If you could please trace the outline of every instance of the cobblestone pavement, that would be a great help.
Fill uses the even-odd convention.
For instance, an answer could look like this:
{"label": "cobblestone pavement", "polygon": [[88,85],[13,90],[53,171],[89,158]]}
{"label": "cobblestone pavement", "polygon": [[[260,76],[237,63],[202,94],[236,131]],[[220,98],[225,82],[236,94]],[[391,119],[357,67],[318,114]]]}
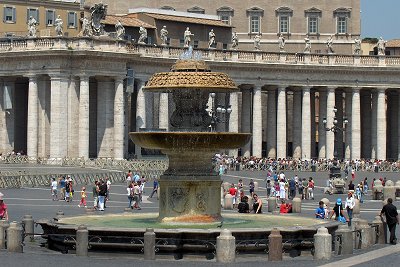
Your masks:
{"label": "cobblestone pavement", "polygon": [[[182,260],[175,260],[171,257],[165,256],[154,262],[143,261],[137,256],[122,254],[107,254],[93,253],[87,258],[78,257],[72,254],[65,255],[39,247],[39,240],[25,246],[25,251],[22,255],[12,254],[0,250],[0,266],[41,266],[49,263],[60,264],[68,264],[68,266],[156,266],[187,266],[188,264],[196,266],[208,266],[212,265],[219,266],[215,261],[188,255]],[[67,215],[73,215],[84,214],[84,209],[79,208],[77,199],[70,203],[62,201],[51,201],[50,188],[24,188],[20,189],[0,189],[5,195],[5,201],[9,207],[10,221],[20,221],[24,215],[29,214],[33,215],[34,219],[53,218],[57,211],[61,210]],[[323,194],[323,187],[325,186],[328,175],[327,173],[298,173],[299,177],[313,177],[316,182],[315,200],[305,200],[302,204],[302,216],[312,217],[320,199],[325,196],[333,202],[340,196],[343,200],[346,195],[335,195],[331,196]],[[239,171],[241,172],[232,171],[222,177],[224,181],[237,183],[239,178],[243,179],[244,184],[248,185],[251,178],[259,182],[259,189],[257,193],[266,201],[265,178],[266,172]],[[113,184],[111,190],[111,198],[107,205],[106,213],[121,213],[127,205],[125,185],[121,184]],[[277,263],[266,263],[272,266],[317,266],[342,259],[344,257],[335,257],[329,262],[316,262],[309,256],[293,258],[285,258],[283,262]],[[361,217],[370,221],[378,214],[382,206],[382,201],[373,201],[369,194],[361,207]],[[146,184],[143,200],[142,210],[134,212],[158,212],[158,202],[156,198],[148,199],[147,197],[151,192],[152,182]],[[242,266],[246,265],[257,266],[265,265],[267,257],[255,256],[237,256],[237,262],[229,266]],[[387,266],[398,266],[392,264],[400,259],[400,249],[387,256],[361,264],[364,266],[375,266],[383,264]],[[374,177],[378,178],[382,176],[395,181],[399,180],[399,173],[357,173],[356,180],[357,182],[367,176],[369,181]],[[91,187],[87,186],[89,203],[91,203]],[[377,249],[389,246],[374,246],[370,253]],[[286,172],[287,177],[292,177],[294,173]],[[82,185],[78,185],[74,190],[79,191]],[[357,254],[364,253],[369,251],[356,251]],[[394,204],[400,208],[400,202],[398,201]],[[350,266],[356,265],[358,261],[354,261]],[[237,211],[225,211],[224,212],[234,213]],[[39,227],[36,232],[41,233]],[[396,234],[400,237],[398,229]]]}

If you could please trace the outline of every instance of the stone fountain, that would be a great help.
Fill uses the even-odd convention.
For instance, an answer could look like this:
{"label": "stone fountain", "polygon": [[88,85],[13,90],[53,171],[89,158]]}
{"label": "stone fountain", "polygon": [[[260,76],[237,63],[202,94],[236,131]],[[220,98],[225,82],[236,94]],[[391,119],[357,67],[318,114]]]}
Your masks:
{"label": "stone fountain", "polygon": [[214,171],[211,159],[216,153],[226,149],[235,149],[243,146],[251,139],[250,133],[209,132],[211,121],[211,116],[206,110],[210,93],[226,93],[235,92],[239,90],[227,74],[218,72],[212,72],[205,62],[195,55],[190,48],[187,53],[173,65],[170,72],[155,73],[149,80],[143,91],[150,92],[171,93],[176,108],[169,119],[171,132],[129,132],[130,137],[135,144],[148,149],[159,149],[169,157],[169,167],[160,178],[160,190],[159,221],[164,222],[195,222],[202,223],[213,222],[221,220],[221,209],[220,205],[221,193],[221,180],[219,175]]}

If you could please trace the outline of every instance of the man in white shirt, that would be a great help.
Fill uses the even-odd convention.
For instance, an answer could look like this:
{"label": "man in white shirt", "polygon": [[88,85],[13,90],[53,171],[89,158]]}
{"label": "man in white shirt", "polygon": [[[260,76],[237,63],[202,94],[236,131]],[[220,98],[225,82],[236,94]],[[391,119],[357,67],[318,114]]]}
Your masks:
{"label": "man in white shirt", "polygon": [[51,186],[52,200],[54,201],[58,200],[57,193],[58,183],[55,178],[52,178]]}
{"label": "man in white shirt", "polygon": [[345,208],[347,212],[349,218],[348,225],[349,226],[351,226],[351,222],[353,217],[353,210],[355,206],[355,201],[353,196],[351,192],[348,192],[348,195],[345,202]]}

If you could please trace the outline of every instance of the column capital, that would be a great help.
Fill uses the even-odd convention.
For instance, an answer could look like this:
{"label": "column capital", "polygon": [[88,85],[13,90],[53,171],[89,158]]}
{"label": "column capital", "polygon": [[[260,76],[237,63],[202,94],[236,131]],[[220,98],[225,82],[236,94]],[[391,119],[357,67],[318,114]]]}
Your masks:
{"label": "column capital", "polygon": [[306,91],[310,92],[312,87],[310,86],[301,86],[301,88],[303,92]]}
{"label": "column capital", "polygon": [[378,93],[385,93],[388,88],[384,87],[377,87],[376,90]]}
{"label": "column capital", "polygon": [[359,92],[358,93],[362,90],[361,89],[360,87],[351,87],[351,92],[355,93]]}
{"label": "column capital", "polygon": [[22,76],[25,77],[29,79],[30,81],[37,80],[38,79],[38,75],[37,74],[33,74],[29,73],[31,74],[26,74]]}
{"label": "column capital", "polygon": [[115,76],[113,77],[115,82],[117,82],[121,83],[125,80],[124,79],[128,78],[124,75],[117,75],[119,76]]}
{"label": "column capital", "polygon": [[330,92],[334,91],[333,92],[336,90],[337,86],[326,86],[326,91]]}
{"label": "column capital", "polygon": [[68,80],[70,77],[70,75],[68,74],[52,73],[50,73],[49,76],[51,81],[64,80]]}

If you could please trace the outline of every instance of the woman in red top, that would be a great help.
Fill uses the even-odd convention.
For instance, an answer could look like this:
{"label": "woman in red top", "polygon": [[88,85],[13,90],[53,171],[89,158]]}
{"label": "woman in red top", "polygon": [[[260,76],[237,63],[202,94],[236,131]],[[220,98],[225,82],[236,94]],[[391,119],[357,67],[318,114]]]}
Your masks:
{"label": "woman in red top", "polygon": [[3,198],[4,195],[1,192],[0,195],[0,220],[1,220],[5,219],[4,220],[8,221],[8,218],[7,205],[4,203]]}

